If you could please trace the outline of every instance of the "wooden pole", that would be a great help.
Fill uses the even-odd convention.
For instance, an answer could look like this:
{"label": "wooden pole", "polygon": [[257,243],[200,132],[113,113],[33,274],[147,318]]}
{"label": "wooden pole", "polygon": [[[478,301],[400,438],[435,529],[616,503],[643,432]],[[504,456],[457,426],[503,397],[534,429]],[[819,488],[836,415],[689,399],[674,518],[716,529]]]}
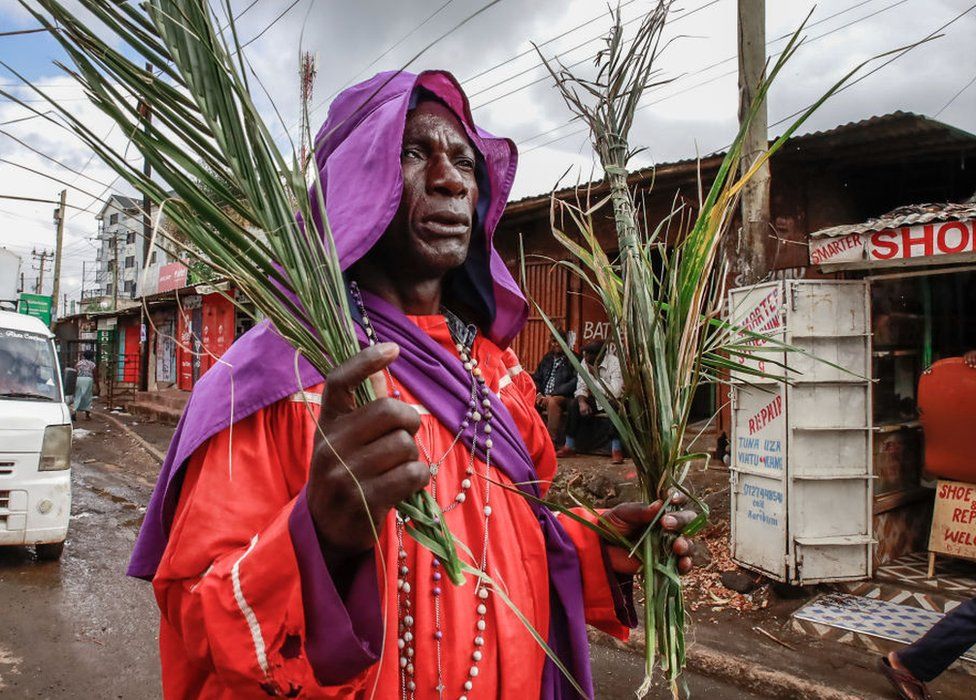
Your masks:
{"label": "wooden pole", "polygon": [[118,236],[118,232],[117,230],[112,234],[113,238],[114,259],[113,262],[113,310],[117,310],[118,306],[118,283],[119,275]]}
{"label": "wooden pole", "polygon": [[62,190],[60,194],[60,200],[59,207],[56,211],[56,243],[55,258],[54,262],[51,319],[52,329],[54,324],[58,309],[58,300],[60,289],[61,265],[62,260],[63,238],[67,190]]}
{"label": "wooden pole", "polygon": [[[770,233],[770,169],[766,162],[743,189],[741,200],[742,226],[733,257],[736,287],[763,281],[769,272],[766,251]],[[765,0],[738,0],[739,118],[740,124],[746,120],[765,69]],[[744,173],[768,147],[768,124],[767,105],[765,99],[751,121],[745,136],[741,168]]]}
{"label": "wooden pole", "polygon": [[[148,390],[148,365],[149,355],[148,332],[145,333],[146,340],[142,340],[146,322],[145,315],[145,307],[144,304],[140,316],[140,337],[139,390],[144,391]],[[143,269],[148,268],[151,253],[150,249],[151,235],[151,202],[147,193],[143,195],[143,252],[142,265]],[[151,128],[152,112],[148,102],[142,101],[140,105],[140,113],[144,122],[144,130],[148,134]],[[145,158],[143,171],[147,179],[151,179],[152,171],[151,162]],[[147,62],[145,68],[148,75],[152,75],[152,64]],[[139,290],[140,294],[144,295],[144,290]]]}

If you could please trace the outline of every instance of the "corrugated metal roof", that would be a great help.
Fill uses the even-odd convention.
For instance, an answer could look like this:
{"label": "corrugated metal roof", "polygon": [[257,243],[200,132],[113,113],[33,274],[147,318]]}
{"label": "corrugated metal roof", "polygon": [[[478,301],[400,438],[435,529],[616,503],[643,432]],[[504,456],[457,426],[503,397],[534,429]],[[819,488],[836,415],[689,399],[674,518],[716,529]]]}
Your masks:
{"label": "corrugated metal roof", "polygon": [[[812,157],[816,154],[836,160],[847,158],[862,159],[865,147],[878,160],[904,152],[895,149],[895,141],[900,141],[903,148],[915,153],[930,153],[938,149],[963,147],[976,150],[976,136],[967,132],[922,115],[901,111],[850,122],[825,130],[796,135],[787,142],[776,157],[807,155]],[[717,152],[705,156],[665,163],[635,171],[631,175],[630,180],[639,181],[653,177],[660,178],[669,175],[695,175],[700,163],[723,157],[725,152]],[[508,208],[518,211],[524,211],[549,201],[551,193],[541,193],[509,202]],[[601,178],[589,183],[570,186],[556,191],[556,196],[569,196],[577,190],[591,185],[596,189],[605,181]],[[886,145],[879,151],[879,142]]]}
{"label": "corrugated metal roof", "polygon": [[879,217],[861,223],[836,226],[827,228],[811,233],[811,237],[837,237],[857,233],[866,233],[921,224],[954,221],[966,221],[976,218],[976,196],[963,203],[930,203],[901,206]]}

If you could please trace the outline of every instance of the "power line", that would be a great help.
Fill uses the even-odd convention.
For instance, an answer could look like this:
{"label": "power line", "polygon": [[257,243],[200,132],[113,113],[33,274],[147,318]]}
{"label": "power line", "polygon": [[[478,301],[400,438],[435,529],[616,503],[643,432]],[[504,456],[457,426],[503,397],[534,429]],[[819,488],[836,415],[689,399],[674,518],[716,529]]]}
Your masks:
{"label": "power line", "polygon": [[[895,8],[910,0],[897,0],[897,1],[861,17],[857,18],[805,41],[805,46],[828,36]],[[736,74],[737,69],[709,78],[657,99],[639,106],[636,111],[642,110],[722,79]],[[587,132],[588,128],[581,128],[554,138],[526,149],[522,153],[527,153],[540,149],[564,139]],[[517,145],[521,146],[537,139],[559,131],[575,122],[575,118],[558,126],[536,134],[526,139],[519,141]],[[678,77],[672,83],[704,72],[735,59],[735,55]],[[875,0],[863,0],[843,10],[808,25],[812,27],[869,3]],[[792,32],[767,42],[767,46],[788,37],[792,36]]]}
{"label": "power line", "polygon": [[[733,55],[690,72],[676,77],[671,84],[708,71],[726,63],[736,60],[737,56]],[[862,0],[844,9],[807,25],[810,29],[877,0]],[[678,95],[683,94],[693,89],[710,84],[721,78],[736,74],[737,70],[733,70],[728,72],[698,83],[691,88],[686,88],[660,100],[650,103],[655,104]],[[899,0],[893,4],[834,29],[833,31],[838,31],[888,10],[909,0]],[[536,134],[519,142],[519,146],[560,130],[577,120],[574,118],[564,124]],[[767,47],[792,36],[793,32],[788,32],[767,42]],[[554,142],[560,139],[557,139],[527,150],[527,152]],[[585,128],[565,135],[567,137],[584,132]],[[822,38],[825,34],[814,38],[812,41]]]}
{"label": "power line", "polygon": [[[470,82],[474,80],[498,69],[525,56],[535,53],[535,47],[524,51],[514,56],[507,59],[461,81],[462,84]],[[553,37],[535,45],[540,48],[560,39],[584,27],[606,18],[606,12],[601,14]],[[628,0],[620,4],[618,9],[622,9],[632,3],[636,0]]]}
{"label": "power line", "polygon": [[[876,67],[841,87],[835,94],[842,92],[856,85],[872,75],[905,55],[922,44],[940,36],[942,32],[971,12],[976,9],[976,3],[925,36],[920,40],[902,49],[893,51],[893,56]],[[810,106],[788,115],[769,125],[771,127],[777,126],[805,112]]]}
{"label": "power line", "polygon": [[33,114],[33,115],[6,121],[4,122],[0,122],[0,126],[4,126],[22,122],[45,116],[56,113],[53,110],[47,110],[46,112]]}
{"label": "power line", "polygon": [[[399,70],[404,70],[414,63],[417,59],[438,43],[492,7],[498,4],[502,0],[490,0],[455,24],[454,26],[439,35],[417,52],[401,66]],[[310,115],[318,110],[326,104],[326,101],[322,101],[308,112]],[[299,125],[296,123],[290,127],[286,127],[283,133],[286,134],[292,129]],[[285,126],[282,122],[281,126]]]}
{"label": "power line", "polygon": [[[508,97],[548,79],[549,75],[545,74],[538,78],[498,96],[472,107],[472,112],[488,105]],[[510,77],[472,94],[470,97],[474,97],[504,84],[510,80],[546,66],[542,61]],[[711,0],[698,7],[673,17],[667,21],[668,24],[679,21],[705,9],[715,4],[721,0]],[[588,44],[601,39],[602,35],[587,40],[553,57],[558,58]],[[586,56],[581,59],[570,64],[567,68],[573,68],[595,59],[599,55],[598,52]],[[641,15],[622,23],[622,28],[643,19]]]}
{"label": "power line", "polygon": [[[0,193],[0,199],[4,199],[8,200],[30,202],[50,204],[60,205],[60,201],[47,199],[12,195]],[[79,207],[65,204],[66,207],[75,209],[79,209]]]}
{"label": "power line", "polygon": [[403,43],[407,39],[424,26],[453,2],[455,0],[447,0],[442,4],[412,29],[391,45],[375,58],[355,75],[344,83],[341,87],[330,95],[325,101],[329,102],[340,92],[347,87],[355,80]]}
{"label": "power line", "polygon": [[972,78],[949,99],[933,116],[933,118],[939,117],[947,108],[971,86],[976,82],[976,74],[974,74]]}
{"label": "power line", "polygon": [[[302,0],[294,0],[263,29],[256,35],[247,41],[239,47],[238,51],[242,50],[259,39],[276,24],[298,4]],[[250,9],[250,5],[249,7],[245,9]]]}
{"label": "power line", "polygon": [[[37,155],[63,168],[100,186],[105,186],[105,183],[86,175],[63,162],[35,148],[21,139],[0,128],[0,134],[4,135],[13,140]],[[17,165],[15,163],[10,164]]]}

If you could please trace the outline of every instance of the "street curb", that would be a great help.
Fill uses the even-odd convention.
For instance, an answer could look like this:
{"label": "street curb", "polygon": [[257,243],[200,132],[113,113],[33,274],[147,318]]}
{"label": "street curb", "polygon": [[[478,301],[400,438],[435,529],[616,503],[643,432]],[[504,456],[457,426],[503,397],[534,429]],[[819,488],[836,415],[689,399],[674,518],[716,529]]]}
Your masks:
{"label": "street curb", "polygon": [[122,421],[110,414],[98,412],[93,412],[94,415],[106,420],[120,429],[132,438],[146,451],[154,458],[161,463],[165,460],[165,454],[156,449],[153,445],[139,435]]}
{"label": "street curb", "polygon": [[687,651],[687,667],[701,674],[724,681],[741,688],[772,698],[781,698],[785,700],[859,700],[860,696],[837,690],[814,681],[807,680],[786,672],[757,668],[754,664],[699,644]]}
{"label": "street curb", "polygon": [[[775,671],[759,667],[751,660],[743,659],[704,645],[699,642],[688,647],[686,657],[687,669],[697,673],[763,696],[780,700],[861,700],[862,696],[846,692],[782,671]],[[643,656],[644,652],[643,639],[622,642],[605,634],[591,630],[590,635],[591,642],[603,645],[616,647]]]}

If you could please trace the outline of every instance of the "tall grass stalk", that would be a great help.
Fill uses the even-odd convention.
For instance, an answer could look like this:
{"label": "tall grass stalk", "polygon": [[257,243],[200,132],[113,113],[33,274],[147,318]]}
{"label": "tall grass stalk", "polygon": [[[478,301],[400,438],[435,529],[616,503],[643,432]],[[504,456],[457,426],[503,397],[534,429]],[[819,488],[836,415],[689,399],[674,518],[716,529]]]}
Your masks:
{"label": "tall grass stalk", "polygon": [[[63,48],[73,66],[58,64],[83,87],[89,100],[125,132],[159,178],[148,178],[69,109],[35,85],[31,87],[81,140],[125,181],[162,208],[180,234],[169,241],[239,287],[284,338],[324,376],[360,350],[351,316],[346,287],[327,221],[316,227],[312,202],[324,213],[323,191],[317,173],[310,194],[296,153],[282,155],[252,99],[249,71],[228,1],[221,3],[230,22],[220,30],[208,0],[151,0],[142,4],[85,0],[76,2],[105,26],[96,31],[58,0],[20,2]],[[456,544],[434,499],[424,490],[397,506],[400,513],[410,518],[409,533],[443,562],[454,583],[464,580]],[[357,388],[356,397],[360,406],[376,398],[368,381]],[[30,105],[10,93],[2,94],[30,109]],[[145,69],[144,63],[155,65],[157,73]],[[153,120],[142,118],[147,109]]]}
{"label": "tall grass stalk", "polygon": [[[739,376],[772,376],[746,360],[759,346],[783,346],[772,339],[744,331],[721,320],[727,266],[720,258],[720,242],[730,227],[741,190],[759,168],[829,96],[838,90],[861,66],[848,73],[809,108],[769,148],[739,174],[744,133],[776,77],[801,44],[802,24],[758,86],[755,100],[727,152],[710,187],[700,189],[697,207],[677,206],[665,220],[652,224],[640,213],[628,183],[628,165],[635,152],[628,139],[639,101],[647,88],[665,81],[655,65],[664,48],[663,31],[672,1],[662,0],[648,13],[632,37],[625,38],[619,8],[611,13],[613,24],[595,64],[595,77],[581,78],[560,63],[543,58],[568,108],[589,127],[592,144],[602,166],[610,194],[594,204],[589,189],[571,202],[552,197],[552,231],[571,256],[564,262],[600,301],[609,321],[608,351],[617,354],[625,384],[620,400],[613,399],[597,375],[579,362],[562,339],[563,348],[618,433],[635,464],[642,494],[648,502],[662,498],[670,510],[671,493],[683,492],[700,506],[702,513],[684,532],[692,535],[704,525],[707,511],[683,483],[692,460],[708,456],[688,454],[684,446],[693,399],[702,384],[719,382],[731,370]],[[646,636],[645,679],[636,692],[641,698],[649,692],[656,668],[660,668],[675,698],[681,694],[680,675],[685,665],[685,612],[677,557],[672,553],[673,537],[650,527],[633,546],[632,552],[642,560],[643,620]],[[620,257],[611,261],[598,240],[594,218],[610,206]]]}

